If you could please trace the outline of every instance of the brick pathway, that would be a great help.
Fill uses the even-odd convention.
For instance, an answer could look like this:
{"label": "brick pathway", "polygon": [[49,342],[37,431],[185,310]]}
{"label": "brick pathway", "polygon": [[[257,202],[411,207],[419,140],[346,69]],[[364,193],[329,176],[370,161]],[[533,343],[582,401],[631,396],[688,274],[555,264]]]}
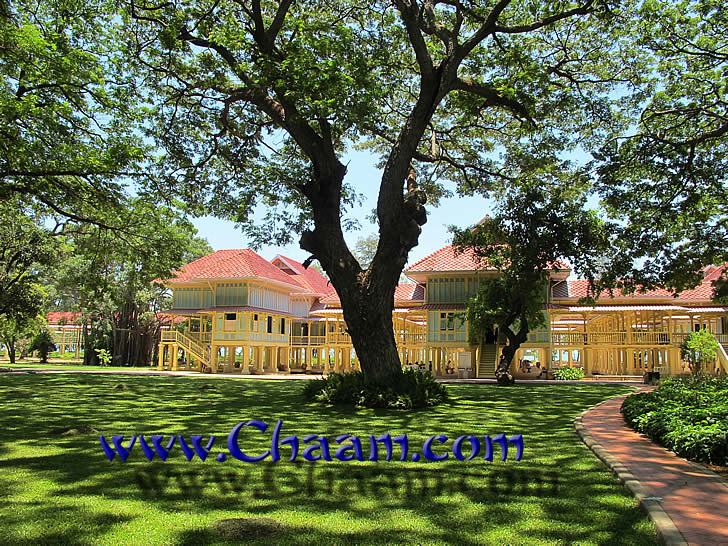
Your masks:
{"label": "brick pathway", "polygon": [[620,412],[620,407],[624,397],[616,397],[583,414],[582,422],[585,429],[605,450],[627,468],[641,484],[647,494],[660,504],[689,545],[728,545],[728,485],[713,473],[677,456],[627,427]]}

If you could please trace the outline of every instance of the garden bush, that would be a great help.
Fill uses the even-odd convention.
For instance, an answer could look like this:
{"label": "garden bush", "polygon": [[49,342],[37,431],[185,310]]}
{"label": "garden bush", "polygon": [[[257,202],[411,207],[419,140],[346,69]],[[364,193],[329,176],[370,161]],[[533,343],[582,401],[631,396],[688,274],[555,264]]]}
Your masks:
{"label": "garden bush", "polygon": [[584,370],[581,368],[561,368],[554,371],[554,378],[557,380],[579,380],[585,378]]}
{"label": "garden bush", "polygon": [[628,425],[681,456],[695,461],[719,465],[728,466],[728,378],[718,378],[707,376],[691,376],[683,378],[670,378],[663,380],[659,387],[652,392],[635,394],[626,398],[622,405],[622,413]]}
{"label": "garden bush", "polygon": [[433,406],[448,399],[445,386],[437,382],[431,373],[417,369],[408,369],[403,371],[401,379],[394,385],[385,385],[367,381],[361,372],[356,372],[341,374],[334,373],[320,380],[306,381],[303,390],[304,397],[308,400],[334,405],[348,405],[358,407],[409,409]]}

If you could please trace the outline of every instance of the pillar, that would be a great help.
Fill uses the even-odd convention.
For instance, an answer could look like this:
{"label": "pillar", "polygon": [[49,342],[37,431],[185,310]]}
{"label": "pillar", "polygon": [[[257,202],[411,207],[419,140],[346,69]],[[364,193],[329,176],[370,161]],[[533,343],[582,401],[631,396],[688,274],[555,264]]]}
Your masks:
{"label": "pillar", "polygon": [[[305,359],[306,369],[310,371],[313,367],[313,348],[309,347],[304,348],[305,354]],[[319,365],[321,365],[320,359],[321,353],[320,349],[318,350],[319,358]]]}
{"label": "pillar", "polygon": [[283,371],[286,373],[290,373],[290,351],[289,347],[284,347],[280,349],[281,351],[281,356],[283,367]]}
{"label": "pillar", "polygon": [[279,363],[278,346],[274,346],[269,349],[272,358],[270,360],[270,365],[273,371],[277,373],[278,371],[278,361]]}
{"label": "pillar", "polygon": [[166,345],[160,343],[158,349],[158,370],[161,370],[160,371],[164,369],[164,353],[166,346]]}
{"label": "pillar", "polygon": [[245,375],[249,374],[249,346],[242,346],[242,361],[240,371],[240,373]]}
{"label": "pillar", "polygon": [[255,363],[256,373],[261,374],[264,372],[263,361],[264,351],[264,347],[254,347],[253,351],[255,356],[254,357]]}
{"label": "pillar", "polygon": [[217,366],[218,359],[218,355],[219,347],[215,344],[211,345],[210,360],[209,365],[212,370],[216,370]]}
{"label": "pillar", "polygon": [[586,377],[591,377],[592,365],[591,360],[592,360],[591,356],[596,357],[596,355],[589,355],[589,350],[584,346],[582,357],[583,361],[582,363],[584,368],[584,372]]}
{"label": "pillar", "polygon": [[178,370],[178,346],[179,345],[176,344],[172,345],[172,355],[171,370],[176,371]]}

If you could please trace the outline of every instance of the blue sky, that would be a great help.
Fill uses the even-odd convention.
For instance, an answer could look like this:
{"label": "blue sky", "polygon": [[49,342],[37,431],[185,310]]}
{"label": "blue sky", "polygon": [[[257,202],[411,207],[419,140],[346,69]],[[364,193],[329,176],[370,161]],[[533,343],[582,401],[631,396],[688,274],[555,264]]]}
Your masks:
{"label": "blue sky", "polygon": [[[452,241],[446,226],[455,225],[462,227],[473,224],[482,218],[487,212],[486,201],[483,197],[473,197],[459,198],[458,196],[442,200],[437,208],[428,205],[428,222],[424,225],[419,245],[410,252],[410,264]],[[378,185],[381,173],[376,167],[376,157],[365,151],[352,151],[343,157],[343,162],[348,165],[347,178],[364,197],[363,204],[350,213],[360,221],[361,229],[346,234],[348,243],[352,246],[358,237],[376,232],[376,226],[367,221],[367,217],[376,205]],[[249,242],[233,222],[207,217],[192,220],[201,234],[215,250],[248,247]],[[285,247],[265,246],[258,250],[259,254],[269,259],[280,253],[301,261],[309,256],[294,243]]]}

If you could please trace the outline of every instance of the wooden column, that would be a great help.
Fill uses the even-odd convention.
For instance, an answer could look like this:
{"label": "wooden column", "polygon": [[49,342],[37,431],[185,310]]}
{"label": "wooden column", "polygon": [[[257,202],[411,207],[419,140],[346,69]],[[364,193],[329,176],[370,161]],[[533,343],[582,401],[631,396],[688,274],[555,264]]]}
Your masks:
{"label": "wooden column", "polygon": [[270,353],[270,367],[274,373],[278,372],[278,346],[273,346],[269,348]]}
{"label": "wooden column", "polygon": [[164,353],[166,346],[166,345],[160,343],[158,349],[158,370],[163,370],[164,368]]}
{"label": "wooden column", "polygon": [[286,373],[290,373],[290,347],[282,347],[281,350],[281,355],[284,371]]}

